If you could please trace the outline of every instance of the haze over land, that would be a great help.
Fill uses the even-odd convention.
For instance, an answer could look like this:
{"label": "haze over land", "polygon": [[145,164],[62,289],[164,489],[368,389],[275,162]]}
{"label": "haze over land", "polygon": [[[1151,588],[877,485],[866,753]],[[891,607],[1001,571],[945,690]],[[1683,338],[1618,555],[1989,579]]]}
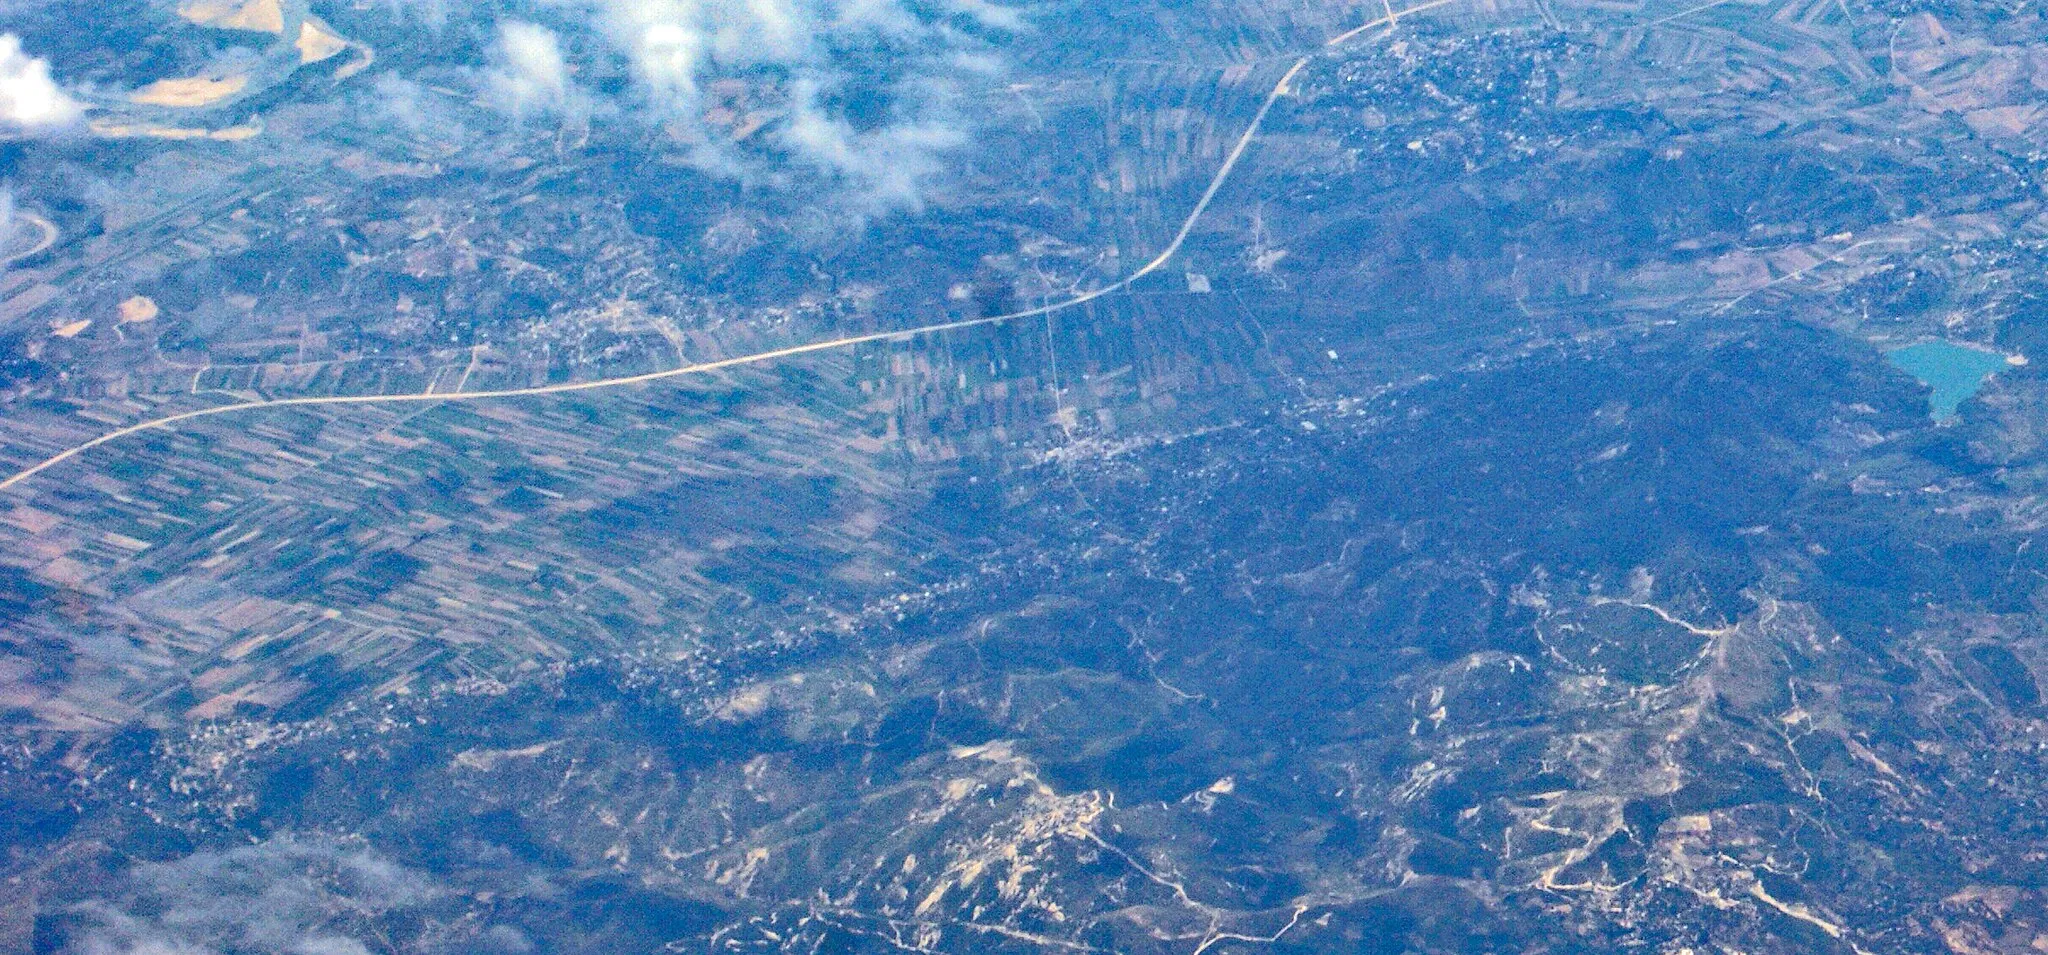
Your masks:
{"label": "haze over land", "polygon": [[823,951],[1461,951],[2024,952],[2048,945],[2042,760],[2044,380],[2042,156],[2048,156],[2048,14],[2031,6],[1802,3],[1057,4],[934,0],[49,3],[0,6],[0,950],[40,952]]}

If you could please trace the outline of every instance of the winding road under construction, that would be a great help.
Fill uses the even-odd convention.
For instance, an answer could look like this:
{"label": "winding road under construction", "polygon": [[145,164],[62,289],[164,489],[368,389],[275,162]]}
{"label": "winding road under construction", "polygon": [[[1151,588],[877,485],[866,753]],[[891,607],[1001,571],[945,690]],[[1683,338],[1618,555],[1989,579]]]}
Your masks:
{"label": "winding road under construction", "polygon": [[830,339],[634,375],[540,386],[491,390],[263,399],[220,405],[161,417],[112,430],[50,456],[0,481],[0,490],[13,487],[46,470],[100,446],[152,429],[164,428],[195,419],[275,408],[346,405],[459,402],[527,397],[630,386],[877,342],[904,340],[1038,316],[1076,307],[1122,290],[1166,265],[1179,251],[1256,138],[1273,106],[1288,93],[1293,80],[1323,51],[1341,46],[1370,30],[1397,25],[1399,18],[1455,2],[1451,0],[1430,0],[1396,11],[1387,0],[1386,14],[1329,39],[1317,50],[1300,56],[1277,81],[1171,240],[1147,263],[1114,282],[1060,301],[1016,312]]}

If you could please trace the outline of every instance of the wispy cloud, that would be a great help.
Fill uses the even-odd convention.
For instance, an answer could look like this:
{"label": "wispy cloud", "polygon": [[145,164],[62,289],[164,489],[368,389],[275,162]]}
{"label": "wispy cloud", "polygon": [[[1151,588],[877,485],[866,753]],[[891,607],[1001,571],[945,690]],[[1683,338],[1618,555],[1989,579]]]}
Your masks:
{"label": "wispy cloud", "polygon": [[422,25],[437,32],[447,25],[451,15],[450,0],[383,0],[383,6],[405,20]]}
{"label": "wispy cloud", "polygon": [[357,955],[368,951],[346,928],[352,921],[414,908],[441,894],[428,880],[363,848],[328,839],[280,838],[223,852],[201,852],[176,861],[141,865],[130,873],[131,892],[125,898],[91,903],[83,911],[94,925],[81,942],[83,955],[199,955],[221,951],[258,951],[312,955]]}
{"label": "wispy cloud", "polygon": [[[945,154],[971,140],[975,117],[959,105],[970,85],[989,82],[1002,69],[1001,42],[1028,25],[1019,9],[984,0],[554,0],[531,7],[532,20],[506,20],[484,79],[491,101],[515,115],[555,112],[634,123],[670,139],[674,148],[702,168],[766,183],[823,183],[852,204],[876,207],[916,206],[945,166]],[[570,77],[583,74],[616,77],[616,93],[600,101]]]}
{"label": "wispy cloud", "polygon": [[576,117],[588,112],[588,96],[571,81],[569,66],[564,57],[558,37],[548,28],[526,21],[507,21],[500,24],[498,40],[493,51],[494,64],[487,74],[486,84],[496,103],[519,116],[547,113]]}
{"label": "wispy cloud", "polygon": [[11,189],[0,187],[0,254],[4,254],[13,243],[19,227],[15,198]]}
{"label": "wispy cloud", "polygon": [[19,133],[38,133],[66,127],[75,122],[81,113],[81,106],[54,81],[47,61],[27,54],[18,35],[0,33],[0,131]]}

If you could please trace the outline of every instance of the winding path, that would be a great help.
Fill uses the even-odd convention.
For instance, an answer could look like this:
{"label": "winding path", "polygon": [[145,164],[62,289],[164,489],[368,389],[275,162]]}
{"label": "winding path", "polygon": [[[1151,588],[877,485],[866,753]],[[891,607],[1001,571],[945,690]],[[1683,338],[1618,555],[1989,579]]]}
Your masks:
{"label": "winding path", "polygon": [[39,239],[28,248],[0,259],[0,266],[5,266],[40,253],[54,245],[60,234],[58,227],[45,217],[31,212],[16,209],[15,214],[16,219],[34,227],[41,233]]}
{"label": "winding path", "polygon": [[[1270,111],[1317,52],[1300,56],[1273,87],[1172,239],[1152,260],[1115,282],[1061,301],[1011,313],[923,325],[912,328],[842,337],[635,375],[551,385],[492,390],[263,399],[216,406],[156,418],[110,431],[57,453],[0,481],[0,490],[13,487],[46,470],[97,447],[148,430],[208,417],[271,408],[318,406],[470,401],[535,396],[621,387],[710,372],[881,341],[904,340],[1047,314],[1079,306],[1119,291],[1161,268],[1176,255],[1256,138]],[[1401,17],[1454,2],[1450,0],[1428,0],[1396,12],[1389,5],[1387,14],[1327,40],[1322,49],[1336,48],[1374,28],[1395,25]]]}

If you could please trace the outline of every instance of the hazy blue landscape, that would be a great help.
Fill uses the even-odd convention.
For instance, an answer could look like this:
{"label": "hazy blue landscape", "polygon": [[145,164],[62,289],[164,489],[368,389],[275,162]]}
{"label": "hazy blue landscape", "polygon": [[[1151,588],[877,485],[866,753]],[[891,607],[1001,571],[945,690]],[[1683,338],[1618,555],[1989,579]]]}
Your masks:
{"label": "hazy blue landscape", "polygon": [[1437,0],[1308,4],[1023,0],[0,0],[0,954],[153,955],[588,953],[2025,953],[2048,947],[2048,387],[2048,8],[2024,3]]}

